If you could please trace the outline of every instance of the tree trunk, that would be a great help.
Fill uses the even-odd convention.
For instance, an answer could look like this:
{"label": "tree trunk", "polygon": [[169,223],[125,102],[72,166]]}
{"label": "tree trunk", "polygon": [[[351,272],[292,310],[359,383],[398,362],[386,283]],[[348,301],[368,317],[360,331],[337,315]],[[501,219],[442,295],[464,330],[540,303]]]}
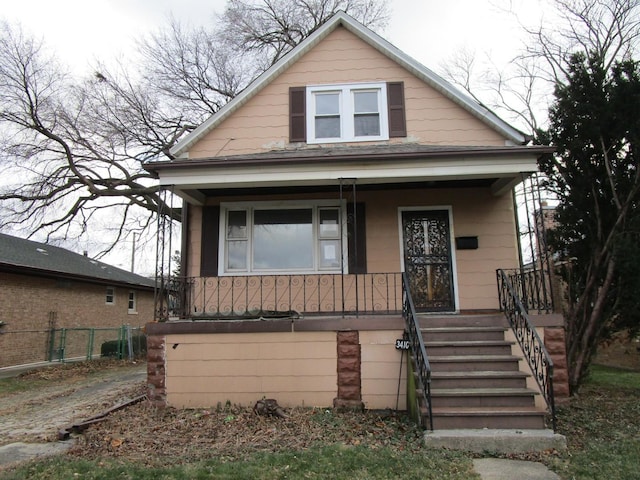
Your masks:
{"label": "tree trunk", "polygon": [[580,317],[587,314],[586,310],[591,302],[581,301],[581,308],[574,313],[569,321],[573,323],[574,328],[571,336],[567,336],[568,348],[569,383],[571,394],[575,393],[581,382],[596,350],[599,337],[605,325],[606,320],[603,315],[606,302],[615,272],[615,262],[612,258],[608,260],[606,274],[603,285],[598,288],[591,311],[586,319],[581,322]]}

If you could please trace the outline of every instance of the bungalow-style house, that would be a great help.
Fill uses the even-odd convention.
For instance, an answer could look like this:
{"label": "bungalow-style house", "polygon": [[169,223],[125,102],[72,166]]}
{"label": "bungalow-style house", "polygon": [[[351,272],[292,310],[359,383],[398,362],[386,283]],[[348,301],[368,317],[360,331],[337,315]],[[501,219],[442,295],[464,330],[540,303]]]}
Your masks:
{"label": "bungalow-style house", "polygon": [[566,387],[562,317],[550,312],[547,300],[539,315],[522,296],[545,278],[518,275],[519,257],[512,188],[537,169],[537,157],[551,151],[549,147],[527,145],[527,137],[345,13],[339,12],[246,88],[242,93],[179,142],[172,151],[175,160],[150,162],[145,168],[156,173],[161,185],[182,198],[182,280],[168,288],[169,301],[156,323],[147,325],[150,397],[156,404],[180,407],[210,407],[227,402],[249,405],[264,397],[276,399],[281,406],[330,406],[375,409],[410,409],[428,428],[544,428],[544,415]]}
{"label": "bungalow-style house", "polygon": [[143,327],[154,316],[154,280],[137,275],[65,249],[0,233],[0,368],[60,359],[60,338],[53,338],[56,332],[65,331],[64,358],[85,357],[100,354],[101,341],[118,339],[117,327],[127,324],[133,327]]}

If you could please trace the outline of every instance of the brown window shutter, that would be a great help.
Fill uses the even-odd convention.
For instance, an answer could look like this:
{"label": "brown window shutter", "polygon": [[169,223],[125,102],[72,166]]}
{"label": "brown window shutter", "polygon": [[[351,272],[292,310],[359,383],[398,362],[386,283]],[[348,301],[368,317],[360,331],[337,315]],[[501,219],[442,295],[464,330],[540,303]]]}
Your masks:
{"label": "brown window shutter", "polygon": [[347,222],[348,244],[348,257],[349,273],[354,274],[361,274],[367,272],[366,244],[365,203],[356,203],[354,208],[354,203],[347,203]]}
{"label": "brown window shutter", "polygon": [[389,137],[407,137],[405,112],[404,89],[404,82],[387,82],[387,89],[388,113],[389,133]]}
{"label": "brown window shutter", "polygon": [[219,240],[219,230],[220,206],[206,206],[202,208],[202,225],[201,248],[201,257],[200,276],[205,277],[218,276],[218,262]]}
{"label": "brown window shutter", "polygon": [[290,119],[290,142],[306,142],[306,87],[290,87],[289,91],[290,97],[289,105]]}

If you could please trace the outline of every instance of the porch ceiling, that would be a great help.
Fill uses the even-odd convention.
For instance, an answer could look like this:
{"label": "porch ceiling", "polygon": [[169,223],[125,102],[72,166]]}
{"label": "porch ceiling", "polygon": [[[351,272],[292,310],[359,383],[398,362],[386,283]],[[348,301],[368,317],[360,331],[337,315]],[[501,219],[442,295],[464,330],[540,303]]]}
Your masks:
{"label": "porch ceiling", "polygon": [[359,187],[368,185],[375,186],[412,184],[435,187],[490,186],[495,195],[505,194],[522,179],[522,175],[536,172],[538,156],[554,151],[548,146],[514,146],[492,147],[428,146],[411,144],[360,147],[313,148],[270,152],[237,156],[196,159],[178,159],[147,164],[145,168],[157,175],[162,185],[172,185],[177,193],[189,202],[200,203],[211,193],[238,189],[275,188],[335,187],[344,179],[355,180]]}

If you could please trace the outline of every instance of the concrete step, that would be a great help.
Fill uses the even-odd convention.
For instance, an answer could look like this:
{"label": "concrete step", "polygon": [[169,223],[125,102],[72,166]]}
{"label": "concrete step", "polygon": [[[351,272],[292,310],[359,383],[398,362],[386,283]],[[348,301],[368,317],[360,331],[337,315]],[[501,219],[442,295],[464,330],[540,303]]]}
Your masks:
{"label": "concrete step", "polygon": [[[455,429],[451,430],[441,429],[425,432],[424,436],[426,447],[435,449],[442,448],[474,452],[481,454],[488,452],[493,452],[501,454],[517,454],[533,452],[541,452],[554,450],[563,451],[567,448],[565,437],[547,429],[522,429],[510,428],[508,429]],[[518,478],[522,480],[529,478],[543,478],[538,476],[525,477],[514,475],[510,475],[502,470],[502,478]]]}
{"label": "concrete step", "polygon": [[490,371],[518,371],[520,367],[518,363],[521,357],[510,355],[449,355],[447,356],[429,356],[429,362],[433,372],[456,372],[465,371],[469,372]]}
{"label": "concrete step", "polygon": [[511,354],[513,342],[509,342],[502,340],[477,340],[473,341],[433,341],[425,342],[426,351],[428,356],[449,356],[453,355],[457,356],[466,355],[507,355]]}
{"label": "concrete step", "polygon": [[466,371],[454,371],[450,372],[432,372],[431,383],[432,389],[465,388],[526,388],[526,380],[529,375],[523,372],[517,371],[478,371],[474,372]]}
{"label": "concrete step", "polygon": [[[463,429],[545,429],[545,412],[535,407],[440,407],[432,409],[434,430]],[[426,416],[426,411],[422,413]]]}
{"label": "concrete step", "polygon": [[532,390],[524,388],[471,388],[433,389],[431,390],[432,408],[443,407],[463,407],[467,408],[482,407],[529,407],[535,405],[535,398],[536,393]]}
{"label": "concrete step", "polygon": [[460,341],[499,341],[504,339],[506,328],[502,327],[426,327],[420,329],[425,342]]}
{"label": "concrete step", "polygon": [[425,328],[448,327],[503,327],[507,326],[507,321],[503,313],[499,314],[479,315],[436,315],[418,314],[418,321],[420,326]]}

